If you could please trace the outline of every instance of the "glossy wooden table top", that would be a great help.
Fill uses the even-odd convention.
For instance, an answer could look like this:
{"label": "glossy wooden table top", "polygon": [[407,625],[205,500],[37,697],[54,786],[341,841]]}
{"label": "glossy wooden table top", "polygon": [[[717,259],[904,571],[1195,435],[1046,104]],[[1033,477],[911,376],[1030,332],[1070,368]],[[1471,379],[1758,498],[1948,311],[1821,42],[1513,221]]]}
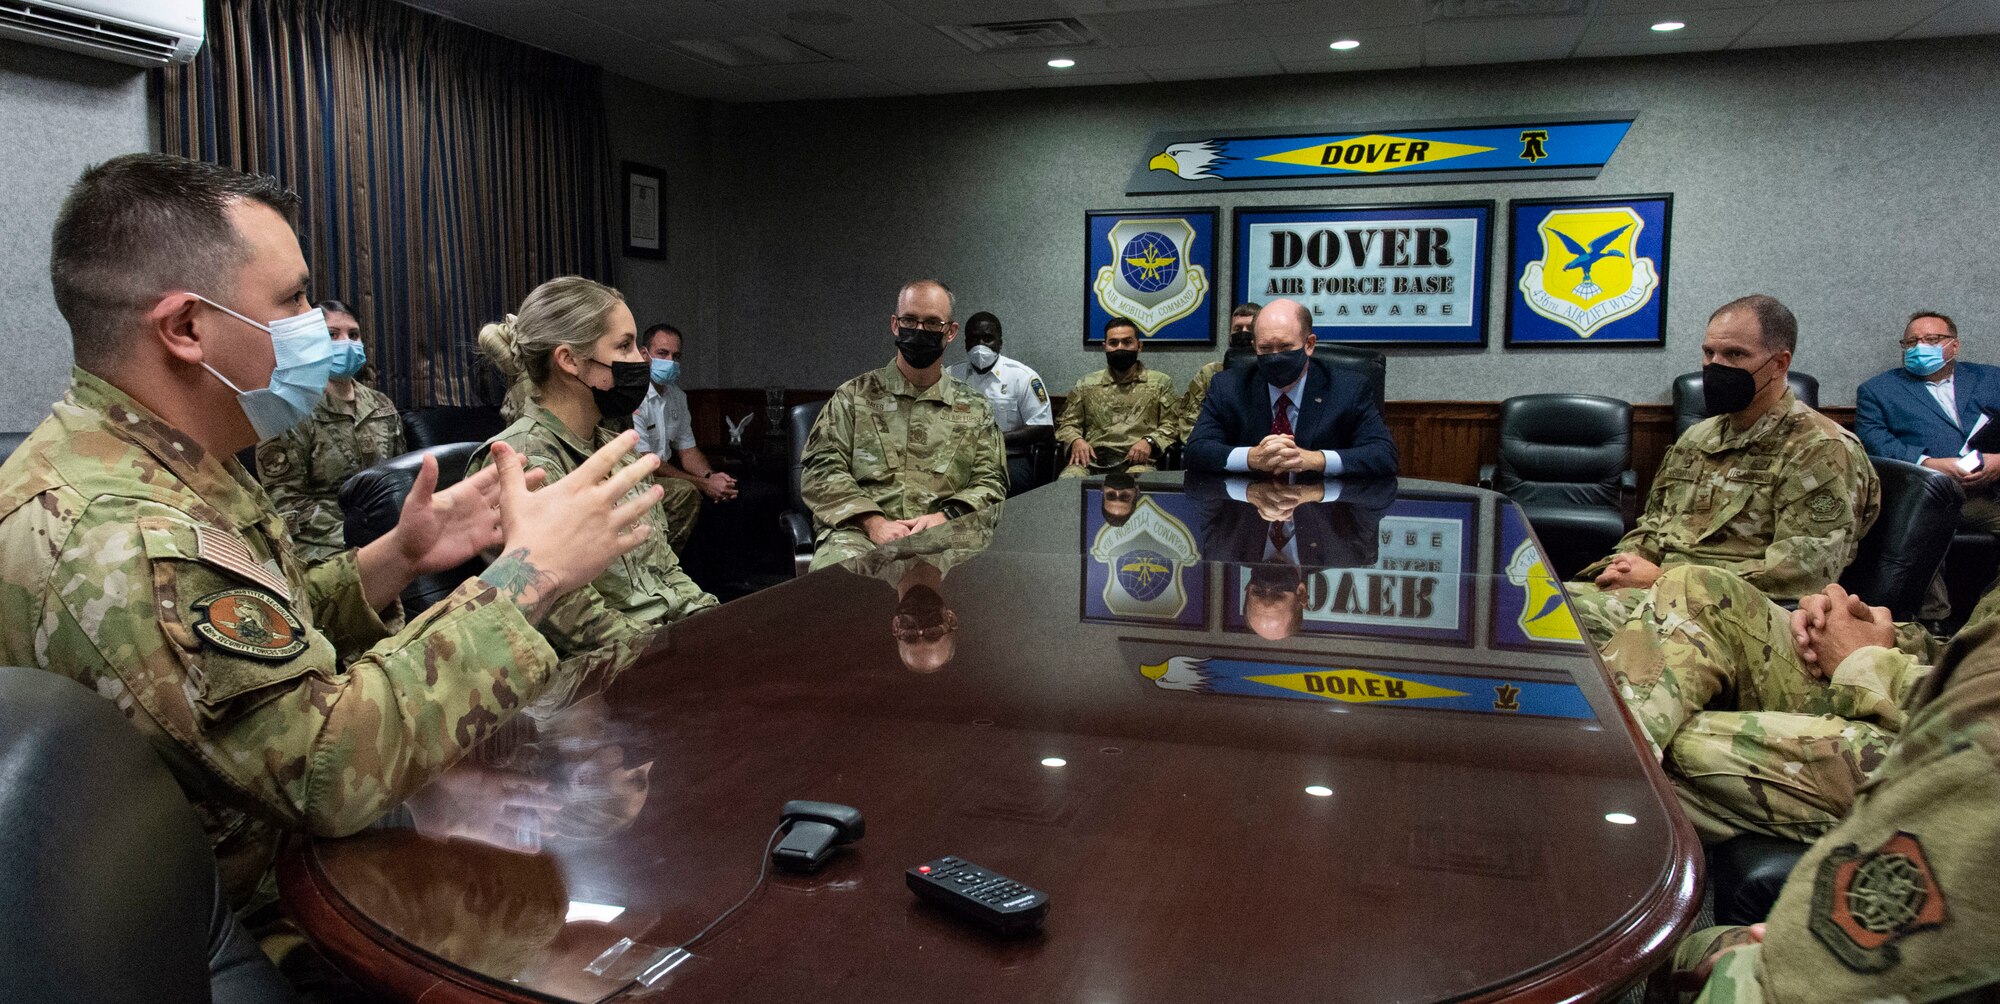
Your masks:
{"label": "glossy wooden table top", "polygon": [[[597,999],[616,993],[685,1000],[989,1001],[1591,999],[1640,978],[1693,918],[1699,849],[1584,645],[1515,507],[1490,492],[1418,481],[1338,486],[1339,500],[1300,503],[1274,537],[1264,516],[1284,509],[1268,486],[1247,489],[1168,475],[1146,475],[1135,500],[1084,482],[1060,482],[845,566],[816,573],[695,617],[599,696],[519,726],[413,803],[405,817],[354,839],[318,841],[283,869],[287,899],[337,962],[380,986],[429,999]],[[866,814],[867,835],[813,876],[781,874],[651,988],[627,983],[636,970],[699,930],[749,889],[783,802],[800,798],[849,803]],[[1040,935],[1003,940],[917,902],[903,885],[904,869],[957,854],[1050,893],[1052,908]]]}

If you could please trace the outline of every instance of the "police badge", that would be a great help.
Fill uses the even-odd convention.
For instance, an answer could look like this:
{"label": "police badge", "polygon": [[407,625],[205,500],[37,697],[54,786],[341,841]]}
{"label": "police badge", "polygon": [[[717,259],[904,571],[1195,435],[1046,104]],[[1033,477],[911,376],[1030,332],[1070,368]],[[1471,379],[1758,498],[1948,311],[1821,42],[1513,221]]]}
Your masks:
{"label": "police badge", "polygon": [[1214,210],[1186,210],[1174,215],[1087,213],[1086,343],[1100,341],[1104,323],[1115,316],[1132,320],[1147,341],[1213,342],[1213,303],[1209,294],[1214,254]]}

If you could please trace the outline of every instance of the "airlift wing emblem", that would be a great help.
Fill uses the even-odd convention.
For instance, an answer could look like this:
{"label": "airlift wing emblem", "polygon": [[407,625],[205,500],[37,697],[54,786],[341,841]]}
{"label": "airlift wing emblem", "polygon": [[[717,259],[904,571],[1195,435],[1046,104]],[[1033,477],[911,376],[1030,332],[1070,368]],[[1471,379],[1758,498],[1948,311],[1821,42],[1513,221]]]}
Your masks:
{"label": "airlift wing emblem", "polygon": [[1585,210],[1566,210],[1549,213],[1537,228],[1543,243],[1543,255],[1525,267],[1518,284],[1526,305],[1536,313],[1571,330],[1586,340],[1606,325],[1644,309],[1661,285],[1656,262],[1635,252],[1645,223],[1633,209],[1622,206]]}

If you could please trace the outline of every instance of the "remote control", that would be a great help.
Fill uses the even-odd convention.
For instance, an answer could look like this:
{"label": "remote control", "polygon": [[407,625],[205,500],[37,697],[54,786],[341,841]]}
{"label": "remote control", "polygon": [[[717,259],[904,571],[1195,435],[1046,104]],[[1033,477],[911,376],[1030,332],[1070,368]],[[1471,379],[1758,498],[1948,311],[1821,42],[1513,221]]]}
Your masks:
{"label": "remote control", "polygon": [[1005,934],[1023,931],[1039,926],[1047,913],[1049,898],[1047,894],[958,858],[947,856],[910,869],[906,873],[906,884],[919,897]]}

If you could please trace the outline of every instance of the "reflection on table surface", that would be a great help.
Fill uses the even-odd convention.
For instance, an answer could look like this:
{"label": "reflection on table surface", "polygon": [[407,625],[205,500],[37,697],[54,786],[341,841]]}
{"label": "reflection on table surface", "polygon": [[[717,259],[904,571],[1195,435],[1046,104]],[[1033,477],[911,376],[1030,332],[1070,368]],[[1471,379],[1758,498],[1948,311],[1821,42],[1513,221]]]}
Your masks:
{"label": "reflection on table surface", "polygon": [[[313,846],[312,862],[335,896],[386,932],[457,967],[562,1000],[594,1000],[611,993],[759,1001],[801,992],[828,999],[1441,999],[1505,986],[1632,926],[1635,911],[1654,911],[1656,928],[1689,919],[1666,904],[1691,865],[1662,797],[1518,510],[1491,492],[1419,481],[1290,485],[1150,475],[1058,484],[689,620],[605,692],[574,707],[528,717],[379,830]],[[782,803],[795,797],[845,802],[867,815],[867,836],[815,876],[776,876],[752,902],[649,988],[628,981],[748,890]],[[1050,892],[1051,912],[1042,935],[1000,941],[918,902],[902,887],[902,869],[951,853]]]}

